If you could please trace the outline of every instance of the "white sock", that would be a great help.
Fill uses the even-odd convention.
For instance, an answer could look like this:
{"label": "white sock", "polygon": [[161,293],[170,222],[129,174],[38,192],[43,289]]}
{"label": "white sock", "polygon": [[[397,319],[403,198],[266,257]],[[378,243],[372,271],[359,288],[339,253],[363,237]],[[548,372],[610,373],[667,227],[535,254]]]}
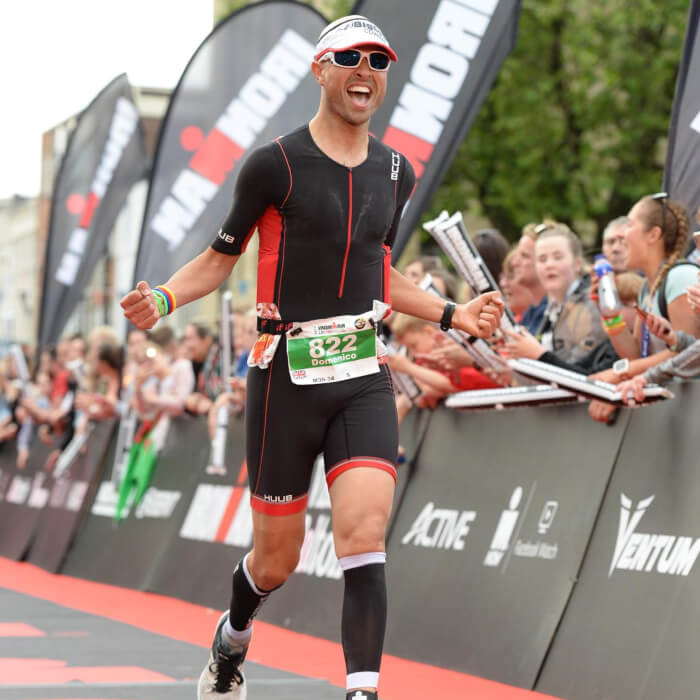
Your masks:
{"label": "white sock", "polygon": [[252,625],[245,630],[240,631],[236,630],[232,627],[228,618],[227,618],[222,629],[222,640],[229,651],[239,651],[243,649],[248,645],[252,635]]}

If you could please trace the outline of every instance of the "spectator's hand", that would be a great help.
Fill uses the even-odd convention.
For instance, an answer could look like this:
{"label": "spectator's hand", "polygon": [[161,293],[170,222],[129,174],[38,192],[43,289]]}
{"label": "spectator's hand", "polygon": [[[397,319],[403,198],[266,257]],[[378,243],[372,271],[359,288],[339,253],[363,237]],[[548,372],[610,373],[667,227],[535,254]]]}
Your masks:
{"label": "spectator's hand", "polygon": [[410,372],[412,363],[408,358],[400,354],[393,355],[388,355],[387,360],[390,367],[393,371],[406,374]]}
{"label": "spectator's hand", "polygon": [[123,297],[120,304],[124,310],[124,315],[133,325],[142,330],[147,330],[153,327],[159,319],[160,315],[153,293],[149,285],[144,281],[140,281],[136,288]]}
{"label": "spectator's hand", "polygon": [[696,312],[696,313],[700,313],[700,281],[694,285],[690,286],[687,290],[687,295],[689,304],[692,310]]}
{"label": "spectator's hand", "polygon": [[510,387],[513,383],[513,370],[508,365],[504,365],[503,369],[489,368],[484,369],[483,373],[488,377],[497,383],[505,387]]}
{"label": "spectator's hand", "polygon": [[518,358],[537,359],[545,352],[544,348],[531,333],[522,327],[518,327],[517,333],[503,328],[503,332],[506,336],[506,341],[503,353],[509,357]]}
{"label": "spectator's hand", "polygon": [[452,371],[462,367],[473,365],[473,361],[468,352],[457,343],[450,338],[446,338],[448,342],[441,344],[431,352],[420,356],[420,359],[425,360],[430,365],[446,371]]}
{"label": "spectator's hand", "polygon": [[38,430],[38,436],[42,443],[48,446],[52,446],[53,442],[50,430],[49,425],[45,424],[41,424]]}
{"label": "spectator's hand", "polygon": [[159,403],[159,394],[155,387],[151,386],[145,386],[141,392],[141,396],[143,401],[153,406],[157,406]]}
{"label": "spectator's hand", "polygon": [[430,392],[425,392],[418,396],[415,401],[415,405],[419,408],[426,409],[435,409],[438,403],[442,397]]}
{"label": "spectator's hand", "polygon": [[629,378],[629,375],[624,375],[616,374],[612,369],[608,369],[589,376],[590,379],[605,382],[611,384],[618,384],[624,380]]}
{"label": "spectator's hand", "polygon": [[640,404],[644,402],[644,395],[643,388],[648,384],[647,380],[643,374],[640,374],[628,380],[621,382],[618,390],[620,391],[623,403],[630,406],[634,406],[635,402]]}
{"label": "spectator's hand", "polygon": [[651,333],[662,340],[668,345],[674,345],[677,341],[677,336],[669,321],[660,316],[651,313],[647,313],[644,322]]}
{"label": "spectator's hand", "polygon": [[504,310],[504,303],[499,292],[495,291],[482,294],[466,304],[457,305],[452,318],[452,325],[476,337],[483,338],[489,338],[500,325],[500,320]]}
{"label": "spectator's hand", "polygon": [[599,422],[609,424],[614,421],[616,414],[616,405],[597,400],[594,400],[590,402],[588,410],[590,417]]}

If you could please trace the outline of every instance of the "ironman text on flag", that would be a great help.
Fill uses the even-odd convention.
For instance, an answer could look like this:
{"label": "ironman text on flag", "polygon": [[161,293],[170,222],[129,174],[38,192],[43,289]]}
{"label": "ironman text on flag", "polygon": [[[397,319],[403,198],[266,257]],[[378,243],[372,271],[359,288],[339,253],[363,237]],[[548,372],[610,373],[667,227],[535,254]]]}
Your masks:
{"label": "ironman text on flag", "polygon": [[469,71],[470,61],[476,56],[499,0],[443,0],[438,6],[427,33],[428,41],[421,46],[411,69],[409,81],[404,85],[383,137],[383,142],[401,152],[408,158],[414,169],[417,179],[421,177],[453,107],[453,101],[459,94]]}
{"label": "ironman text on flag", "polygon": [[194,152],[186,168],[182,170],[156,212],[150,225],[153,231],[165,240],[171,250],[179,246],[208,204],[215,196],[236,164],[285,101],[288,95],[294,91],[309,70],[314,47],[294,30],[288,28],[260,64],[259,70],[248,79],[206,136],[198,126],[187,126],[181,131],[180,142],[184,149]]}
{"label": "ironman text on flag", "polygon": [[106,144],[98,167],[91,185],[87,200],[77,192],[68,197],[66,205],[70,213],[80,215],[78,225],[70,236],[67,249],[62,257],[55,274],[56,281],[66,286],[73,286],[89,237],[89,230],[96,211],[105,194],[123,154],[139,122],[139,115],[133,103],[122,96],[117,101]]}

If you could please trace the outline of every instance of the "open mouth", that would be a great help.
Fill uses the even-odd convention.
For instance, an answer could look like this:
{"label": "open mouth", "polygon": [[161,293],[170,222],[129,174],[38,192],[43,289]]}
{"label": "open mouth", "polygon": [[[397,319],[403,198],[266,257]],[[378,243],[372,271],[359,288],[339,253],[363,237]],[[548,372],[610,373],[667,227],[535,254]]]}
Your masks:
{"label": "open mouth", "polygon": [[366,107],[370,101],[371,95],[371,91],[369,87],[365,85],[351,85],[347,91],[351,101],[355,106],[362,107]]}

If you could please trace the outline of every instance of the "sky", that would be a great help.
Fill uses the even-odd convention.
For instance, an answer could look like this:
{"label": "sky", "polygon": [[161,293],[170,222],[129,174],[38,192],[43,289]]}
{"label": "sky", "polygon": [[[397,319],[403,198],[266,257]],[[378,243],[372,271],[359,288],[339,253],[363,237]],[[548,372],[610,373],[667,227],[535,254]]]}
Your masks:
{"label": "sky", "polygon": [[132,84],[145,87],[174,88],[191,55],[213,27],[213,0],[0,0],[0,200],[15,194],[31,196],[39,192],[42,133],[84,108],[103,87],[120,73],[126,72]]}

